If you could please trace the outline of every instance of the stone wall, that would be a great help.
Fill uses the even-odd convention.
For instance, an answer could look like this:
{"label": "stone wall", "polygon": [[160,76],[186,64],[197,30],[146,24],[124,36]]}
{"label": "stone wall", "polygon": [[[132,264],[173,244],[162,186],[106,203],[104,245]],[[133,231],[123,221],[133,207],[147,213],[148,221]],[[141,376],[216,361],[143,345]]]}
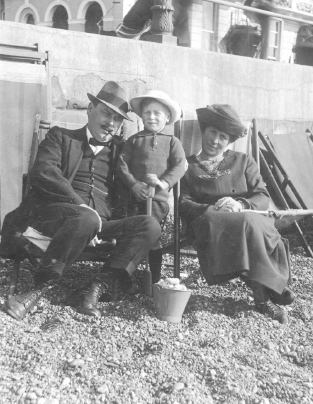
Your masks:
{"label": "stone wall", "polygon": [[[87,92],[96,94],[106,80],[117,80],[129,91],[130,97],[152,89],[159,89],[167,92],[181,104],[186,120],[195,120],[195,108],[214,103],[229,103],[234,105],[243,119],[249,122],[253,117],[283,120],[311,120],[313,103],[313,69],[309,67],[278,63],[192,49],[118,38],[98,36],[90,34],[68,31],[58,30],[9,22],[0,22],[1,43],[30,45],[38,42],[41,51],[49,51],[51,66],[53,121],[72,127],[86,122]],[[136,120],[127,131],[135,131],[139,124]]]}

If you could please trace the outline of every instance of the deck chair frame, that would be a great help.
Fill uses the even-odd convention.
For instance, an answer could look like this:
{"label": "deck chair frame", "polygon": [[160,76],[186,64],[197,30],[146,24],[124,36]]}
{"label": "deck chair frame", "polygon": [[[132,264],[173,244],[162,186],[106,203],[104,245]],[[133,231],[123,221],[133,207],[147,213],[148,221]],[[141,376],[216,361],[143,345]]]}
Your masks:
{"label": "deck chair frame", "polygon": [[[299,204],[303,209],[307,209],[307,207],[303,201],[296,188],[287,174],[284,168],[278,159],[272,146],[268,138],[258,131],[258,136],[261,140],[264,146],[269,154],[270,158],[274,163],[277,168],[283,177],[283,181],[279,184],[274,175],[267,162],[261,149],[259,149],[259,153],[261,169],[264,171],[266,178],[271,186],[279,202],[284,209],[290,209],[285,193],[288,185]],[[302,230],[297,222],[294,222],[294,226],[300,237],[303,243],[303,246],[308,256],[313,257],[313,252],[307,241],[305,236]]]}

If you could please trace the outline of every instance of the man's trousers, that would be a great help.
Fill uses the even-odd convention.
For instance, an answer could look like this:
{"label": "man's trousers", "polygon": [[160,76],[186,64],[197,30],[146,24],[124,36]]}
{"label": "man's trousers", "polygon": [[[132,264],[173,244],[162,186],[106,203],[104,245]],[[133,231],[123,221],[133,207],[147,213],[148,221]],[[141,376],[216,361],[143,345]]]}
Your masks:
{"label": "man's trousers", "polygon": [[146,216],[136,216],[117,220],[103,221],[101,233],[97,233],[99,226],[99,220],[97,215],[92,210],[82,206],[65,203],[55,203],[39,209],[34,216],[34,221],[30,225],[44,235],[52,238],[48,248],[43,256],[42,263],[40,270],[36,272],[35,279],[35,283],[39,284],[48,280],[54,277],[62,275],[65,266],[76,260],[83,250],[97,234],[99,239],[109,240],[115,238],[117,242],[116,247],[112,252],[105,264],[106,268],[124,269],[131,275],[135,269],[146,257],[151,248],[161,236],[160,226],[154,218]]}

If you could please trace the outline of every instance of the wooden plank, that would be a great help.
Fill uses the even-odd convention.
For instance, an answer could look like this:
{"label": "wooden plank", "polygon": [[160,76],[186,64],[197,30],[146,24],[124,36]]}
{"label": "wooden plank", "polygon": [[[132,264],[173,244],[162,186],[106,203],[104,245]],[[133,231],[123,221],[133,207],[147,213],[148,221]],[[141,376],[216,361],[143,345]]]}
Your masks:
{"label": "wooden plank", "polygon": [[21,59],[29,59],[42,62],[46,59],[46,53],[44,52],[33,51],[27,50],[17,49],[1,48],[0,46],[0,58],[4,56],[9,57]]}
{"label": "wooden plank", "polygon": [[17,45],[0,43],[0,47],[15,49],[29,50],[34,51],[38,51],[38,43],[34,44],[33,46]]}
{"label": "wooden plank", "polygon": [[260,170],[260,158],[259,151],[258,132],[258,128],[257,121],[258,120],[254,119],[252,121],[252,134],[251,138],[252,150],[252,156],[255,160]]}

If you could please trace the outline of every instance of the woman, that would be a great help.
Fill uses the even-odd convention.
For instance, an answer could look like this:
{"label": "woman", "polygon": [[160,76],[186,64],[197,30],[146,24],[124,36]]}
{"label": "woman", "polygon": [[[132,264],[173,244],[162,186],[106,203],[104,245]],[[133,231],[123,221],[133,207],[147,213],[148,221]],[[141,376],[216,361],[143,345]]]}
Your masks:
{"label": "woman", "polygon": [[264,184],[256,164],[252,157],[239,152],[227,150],[228,145],[246,134],[246,130],[233,106],[217,104],[196,110],[202,134],[202,150],[200,154],[188,157],[189,167],[181,183],[180,214],[186,218],[189,232],[193,233],[200,266],[207,283],[211,285],[236,277],[241,276],[253,291],[256,310],[283,324],[288,324],[287,314],[279,305],[291,304],[294,299],[294,293],[286,287],[290,277],[290,266],[284,243],[274,226],[274,219],[250,212],[240,212],[244,210],[267,210],[269,203],[269,194]]}

